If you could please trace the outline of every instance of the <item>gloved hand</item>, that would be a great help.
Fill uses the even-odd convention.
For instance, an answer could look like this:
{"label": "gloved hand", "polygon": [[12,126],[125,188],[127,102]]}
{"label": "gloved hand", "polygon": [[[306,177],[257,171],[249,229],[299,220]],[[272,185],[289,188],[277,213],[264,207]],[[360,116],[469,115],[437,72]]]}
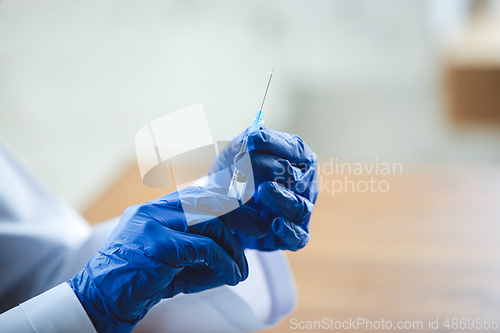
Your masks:
{"label": "gloved hand", "polygon": [[[69,282],[87,312],[98,332],[130,332],[138,321],[144,317],[150,308],[164,298],[168,298],[180,293],[193,293],[225,284],[235,285],[248,277],[248,266],[242,249],[238,241],[228,228],[215,216],[224,214],[225,208],[238,203],[234,200],[199,187],[188,187],[141,205],[132,206],[126,209],[118,225],[98,253],[87,262],[84,269],[75,275]],[[185,212],[198,210],[200,206],[205,213],[197,213],[199,217],[205,214],[200,223],[188,225]]]}
{"label": "gloved hand", "polygon": [[[248,146],[251,168],[243,163],[236,162],[237,169],[245,173],[252,173],[255,186],[255,192],[252,198],[239,208],[224,215],[219,218],[236,234],[244,248],[250,248],[266,251],[281,249],[295,251],[305,246],[309,239],[308,223],[318,194],[317,181],[317,158],[315,154],[298,136],[263,128],[258,131],[250,133],[248,137]],[[212,165],[209,174],[216,175],[218,169],[233,165],[235,156],[239,153],[240,145],[229,145],[221,151],[218,162]],[[228,184],[224,184],[216,177],[209,177],[211,187],[227,192]],[[242,141],[247,134],[247,130],[235,138],[235,142]]]}

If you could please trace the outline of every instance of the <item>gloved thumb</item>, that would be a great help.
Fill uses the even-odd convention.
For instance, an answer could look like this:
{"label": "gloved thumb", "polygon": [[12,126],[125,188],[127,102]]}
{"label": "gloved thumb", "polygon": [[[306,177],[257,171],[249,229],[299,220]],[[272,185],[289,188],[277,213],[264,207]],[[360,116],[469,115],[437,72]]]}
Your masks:
{"label": "gloved thumb", "polygon": [[272,226],[272,230],[284,243],[286,248],[292,251],[296,251],[304,247],[308,242],[310,237],[308,233],[298,225],[283,217],[278,217],[273,220]]}

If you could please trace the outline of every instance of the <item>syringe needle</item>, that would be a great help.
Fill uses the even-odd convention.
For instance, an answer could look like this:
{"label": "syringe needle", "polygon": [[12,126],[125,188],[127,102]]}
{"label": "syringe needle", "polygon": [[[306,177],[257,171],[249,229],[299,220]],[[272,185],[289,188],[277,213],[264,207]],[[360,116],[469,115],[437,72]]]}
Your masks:
{"label": "syringe needle", "polygon": [[267,94],[268,90],[272,77],[273,73],[274,73],[274,69],[271,69],[269,72],[270,76],[269,79],[265,92],[261,106],[259,110],[262,110]]}
{"label": "syringe needle", "polygon": [[[242,172],[238,170],[235,165],[228,191],[228,196],[238,199],[241,206],[245,192],[245,191],[248,180],[248,177]],[[267,95],[268,90],[274,70],[273,69],[269,71],[270,76],[269,79],[264,96],[261,107],[257,113],[252,125],[248,130],[248,134],[258,131],[263,123],[263,113],[262,109]],[[248,145],[247,147],[248,138],[247,134],[242,141],[240,149],[240,153],[234,157],[236,164],[237,156],[248,151]]]}

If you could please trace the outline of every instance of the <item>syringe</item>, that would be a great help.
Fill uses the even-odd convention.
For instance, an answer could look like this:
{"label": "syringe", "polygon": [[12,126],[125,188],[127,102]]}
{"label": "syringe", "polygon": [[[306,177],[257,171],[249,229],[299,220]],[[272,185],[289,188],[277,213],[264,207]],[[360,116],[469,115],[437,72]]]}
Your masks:
{"label": "syringe", "polygon": [[[234,170],[228,192],[228,196],[235,198],[241,203],[243,198],[248,181],[248,177],[244,173],[240,171],[234,166]],[[234,162],[235,164],[239,154],[247,152],[248,134],[260,130],[260,128],[263,123],[263,107],[271,80],[274,70],[275,69],[269,70],[270,77],[267,85],[262,103],[260,108],[256,115],[251,127],[242,142],[241,148],[238,154],[234,158]]]}

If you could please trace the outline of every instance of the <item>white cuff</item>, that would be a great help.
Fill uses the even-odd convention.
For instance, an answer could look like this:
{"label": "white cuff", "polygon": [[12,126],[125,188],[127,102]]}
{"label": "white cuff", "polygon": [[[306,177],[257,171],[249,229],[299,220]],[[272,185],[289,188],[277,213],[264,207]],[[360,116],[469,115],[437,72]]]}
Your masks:
{"label": "white cuff", "polygon": [[[18,306],[0,315],[0,327],[2,327],[2,332],[31,333],[64,333],[68,332],[77,333],[96,333],[95,329],[81,304],[71,288],[67,283],[63,283],[46,292],[27,301]],[[4,331],[5,327],[8,330]]]}

